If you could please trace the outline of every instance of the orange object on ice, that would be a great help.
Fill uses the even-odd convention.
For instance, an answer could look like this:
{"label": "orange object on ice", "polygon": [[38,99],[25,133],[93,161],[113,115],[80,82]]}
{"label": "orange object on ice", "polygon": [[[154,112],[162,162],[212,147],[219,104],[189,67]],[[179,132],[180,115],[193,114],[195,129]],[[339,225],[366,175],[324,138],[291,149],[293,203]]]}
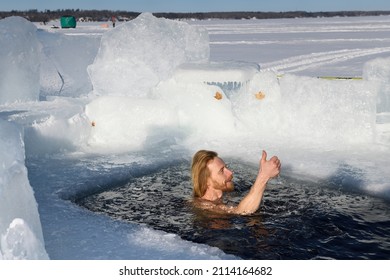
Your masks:
{"label": "orange object on ice", "polygon": [[259,91],[259,92],[255,94],[256,99],[257,99],[261,100],[265,98],[265,94],[261,91]]}
{"label": "orange object on ice", "polygon": [[220,92],[216,92],[215,96],[214,97],[215,99],[220,100],[223,98],[222,94]]}

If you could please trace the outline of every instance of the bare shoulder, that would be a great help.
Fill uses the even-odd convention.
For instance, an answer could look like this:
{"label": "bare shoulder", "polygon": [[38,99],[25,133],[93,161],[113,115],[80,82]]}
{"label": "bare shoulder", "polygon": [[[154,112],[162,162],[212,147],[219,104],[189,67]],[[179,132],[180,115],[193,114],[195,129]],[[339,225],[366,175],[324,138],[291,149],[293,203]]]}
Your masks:
{"label": "bare shoulder", "polygon": [[214,212],[218,213],[231,214],[235,214],[235,207],[226,205],[221,201],[211,201],[203,199],[197,198],[196,198],[192,200],[192,205],[197,208]]}

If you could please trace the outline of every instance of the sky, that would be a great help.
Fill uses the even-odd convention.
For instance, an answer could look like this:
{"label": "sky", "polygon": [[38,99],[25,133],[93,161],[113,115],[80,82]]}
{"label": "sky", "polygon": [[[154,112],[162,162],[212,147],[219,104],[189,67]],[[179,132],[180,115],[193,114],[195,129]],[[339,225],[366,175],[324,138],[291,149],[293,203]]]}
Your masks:
{"label": "sky", "polygon": [[390,10],[390,0],[330,0],[324,1],[302,0],[13,0],[9,1],[5,0],[1,0],[0,5],[0,11],[5,11],[18,10],[23,11],[32,9],[36,9],[40,11],[48,10],[67,9],[80,9],[85,10],[94,9],[121,10],[139,12],[199,12],[222,11],[273,11],[277,12],[282,11],[306,11],[310,12],[321,11],[345,11],[360,10],[364,11],[381,10]]}

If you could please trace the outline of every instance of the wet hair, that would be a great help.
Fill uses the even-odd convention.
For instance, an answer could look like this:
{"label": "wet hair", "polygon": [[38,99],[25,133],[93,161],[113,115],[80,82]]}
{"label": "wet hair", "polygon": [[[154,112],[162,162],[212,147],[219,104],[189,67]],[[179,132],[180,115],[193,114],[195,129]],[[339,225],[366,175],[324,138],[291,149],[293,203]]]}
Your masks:
{"label": "wet hair", "polygon": [[193,157],[192,162],[191,171],[193,186],[193,191],[194,197],[202,197],[205,193],[207,189],[207,180],[210,175],[210,171],[207,166],[208,162],[218,156],[217,152],[205,150],[198,150]]}

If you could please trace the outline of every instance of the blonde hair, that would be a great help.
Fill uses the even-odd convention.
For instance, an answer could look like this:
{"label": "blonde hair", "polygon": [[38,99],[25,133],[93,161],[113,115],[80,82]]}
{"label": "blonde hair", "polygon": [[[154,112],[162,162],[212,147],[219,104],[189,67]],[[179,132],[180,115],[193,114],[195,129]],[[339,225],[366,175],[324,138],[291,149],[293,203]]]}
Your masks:
{"label": "blonde hair", "polygon": [[207,180],[210,175],[209,169],[206,164],[211,160],[218,156],[217,152],[205,150],[201,150],[196,152],[192,160],[191,172],[193,185],[193,193],[195,197],[202,197],[205,193],[207,189]]}

